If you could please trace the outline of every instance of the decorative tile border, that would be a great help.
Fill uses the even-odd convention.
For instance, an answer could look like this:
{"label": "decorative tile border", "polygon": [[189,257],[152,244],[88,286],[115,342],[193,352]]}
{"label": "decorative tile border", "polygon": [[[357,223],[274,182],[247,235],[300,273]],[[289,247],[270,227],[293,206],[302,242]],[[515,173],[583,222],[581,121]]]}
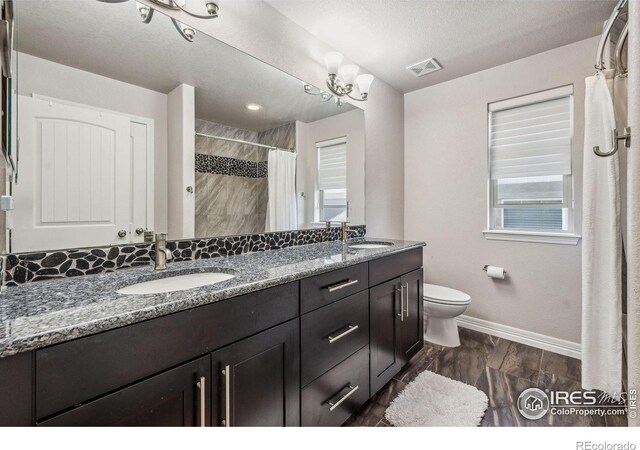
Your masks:
{"label": "decorative tile border", "polygon": [[[155,256],[154,243],[145,243],[93,248],[73,249],[68,250],[11,254],[5,255],[4,282],[6,286],[16,286],[26,283],[51,279],[104,273],[126,268],[149,265],[153,263]],[[340,229],[336,227],[318,229],[298,230],[250,235],[246,235],[173,241],[167,242],[167,248],[173,252],[173,259],[168,263],[226,256],[252,252],[265,251],[337,240],[340,239]],[[356,237],[365,237],[367,227],[363,225],[349,228],[357,232]]]}
{"label": "decorative tile border", "polygon": [[217,174],[251,178],[262,178],[267,176],[268,172],[268,161],[263,161],[257,162],[228,157],[217,156],[205,154],[195,153],[195,168],[196,172]]}

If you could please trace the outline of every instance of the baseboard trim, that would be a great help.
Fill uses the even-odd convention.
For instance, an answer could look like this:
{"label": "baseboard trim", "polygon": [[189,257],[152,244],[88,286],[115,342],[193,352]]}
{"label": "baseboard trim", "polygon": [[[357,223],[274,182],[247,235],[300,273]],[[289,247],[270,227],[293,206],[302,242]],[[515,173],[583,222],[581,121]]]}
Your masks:
{"label": "baseboard trim", "polygon": [[493,322],[464,315],[457,317],[458,326],[481,332],[494,336],[506,339],[555,353],[579,359],[581,359],[581,345],[577,343],[544,335]]}

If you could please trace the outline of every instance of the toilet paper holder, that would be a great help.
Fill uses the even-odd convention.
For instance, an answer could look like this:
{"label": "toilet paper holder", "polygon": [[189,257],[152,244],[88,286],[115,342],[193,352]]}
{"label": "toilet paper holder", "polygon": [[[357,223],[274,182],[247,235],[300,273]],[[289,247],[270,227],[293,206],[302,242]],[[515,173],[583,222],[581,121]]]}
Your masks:
{"label": "toilet paper holder", "polygon": [[[489,266],[490,265],[484,265],[483,269],[486,273],[487,271],[487,270]],[[503,270],[504,277],[505,276],[507,275],[507,271],[505,270]]]}

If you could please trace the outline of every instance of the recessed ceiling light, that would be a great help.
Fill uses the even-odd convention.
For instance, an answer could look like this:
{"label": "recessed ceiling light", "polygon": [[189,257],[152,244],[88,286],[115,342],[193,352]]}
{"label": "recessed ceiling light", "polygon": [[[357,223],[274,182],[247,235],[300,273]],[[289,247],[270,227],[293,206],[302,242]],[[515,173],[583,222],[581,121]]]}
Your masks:
{"label": "recessed ceiling light", "polygon": [[263,108],[262,107],[262,106],[258,104],[250,103],[252,104],[248,104],[244,107],[247,107],[245,108],[251,111],[257,111]]}

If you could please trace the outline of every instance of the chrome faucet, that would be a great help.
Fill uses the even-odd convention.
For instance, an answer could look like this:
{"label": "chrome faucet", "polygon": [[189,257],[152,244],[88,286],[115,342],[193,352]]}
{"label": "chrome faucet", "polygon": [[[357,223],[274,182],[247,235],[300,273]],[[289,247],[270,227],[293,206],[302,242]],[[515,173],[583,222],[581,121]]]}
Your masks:
{"label": "chrome faucet", "polygon": [[173,257],[172,251],[166,248],[166,244],[167,234],[165,233],[156,233],[155,250],[156,248],[155,257],[155,270],[166,270],[166,261],[171,260]]}
{"label": "chrome faucet", "polygon": [[357,231],[355,230],[349,230],[347,226],[349,222],[341,222],[341,240],[343,244],[347,243],[348,236],[352,233],[357,235]]}

